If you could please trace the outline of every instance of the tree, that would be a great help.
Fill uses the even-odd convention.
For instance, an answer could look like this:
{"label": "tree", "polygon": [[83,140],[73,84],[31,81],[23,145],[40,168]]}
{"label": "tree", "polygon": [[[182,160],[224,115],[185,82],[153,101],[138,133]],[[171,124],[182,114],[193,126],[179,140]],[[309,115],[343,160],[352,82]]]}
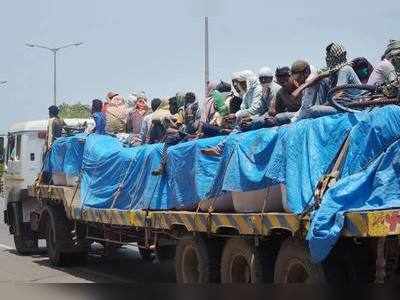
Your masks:
{"label": "tree", "polygon": [[71,118],[81,118],[85,119],[90,117],[90,109],[88,105],[81,104],[80,102],[79,102],[75,104],[71,104],[63,103],[59,106],[59,116],[64,119]]}

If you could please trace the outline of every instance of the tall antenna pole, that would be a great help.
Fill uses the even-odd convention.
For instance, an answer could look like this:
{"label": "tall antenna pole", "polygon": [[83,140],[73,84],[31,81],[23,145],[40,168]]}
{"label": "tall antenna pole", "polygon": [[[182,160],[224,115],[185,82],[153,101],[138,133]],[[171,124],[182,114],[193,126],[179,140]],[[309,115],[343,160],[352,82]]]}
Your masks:
{"label": "tall antenna pole", "polygon": [[205,70],[204,76],[205,86],[205,95],[204,100],[207,96],[207,87],[209,80],[209,41],[208,22],[208,17],[205,17]]}

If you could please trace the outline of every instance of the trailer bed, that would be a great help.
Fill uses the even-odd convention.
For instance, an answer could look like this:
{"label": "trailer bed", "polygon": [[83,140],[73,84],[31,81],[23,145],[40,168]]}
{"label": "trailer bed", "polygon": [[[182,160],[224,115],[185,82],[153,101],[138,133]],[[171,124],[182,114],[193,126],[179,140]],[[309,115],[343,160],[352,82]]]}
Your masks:
{"label": "trailer bed", "polygon": [[[308,220],[302,222],[298,216],[290,213],[213,213],[186,211],[149,211],[141,210],[137,211],[112,209],[81,208],[80,193],[75,187],[41,185],[29,188],[29,196],[41,199],[48,199],[52,201],[59,201],[63,203],[68,218],[86,222],[112,225],[165,230],[171,230],[184,227],[189,232],[201,232],[213,234],[220,234],[227,231],[242,235],[250,235],[267,236],[274,230],[285,230],[295,234],[302,226],[308,228]],[[345,214],[345,224],[341,235],[348,237],[380,237],[400,234],[400,209],[351,212]]]}

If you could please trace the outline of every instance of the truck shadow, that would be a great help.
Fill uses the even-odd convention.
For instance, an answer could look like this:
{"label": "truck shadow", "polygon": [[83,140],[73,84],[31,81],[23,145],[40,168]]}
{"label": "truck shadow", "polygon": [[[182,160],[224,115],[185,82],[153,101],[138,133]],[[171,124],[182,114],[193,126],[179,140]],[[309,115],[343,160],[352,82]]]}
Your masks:
{"label": "truck shadow", "polygon": [[113,254],[106,257],[100,255],[94,251],[90,252],[87,263],[83,265],[73,265],[66,267],[55,267],[51,265],[46,253],[33,255],[33,262],[41,266],[56,269],[82,279],[98,283],[176,283],[175,275],[174,261],[159,263],[155,260],[152,262],[143,261],[136,250],[126,247],[122,247]]}

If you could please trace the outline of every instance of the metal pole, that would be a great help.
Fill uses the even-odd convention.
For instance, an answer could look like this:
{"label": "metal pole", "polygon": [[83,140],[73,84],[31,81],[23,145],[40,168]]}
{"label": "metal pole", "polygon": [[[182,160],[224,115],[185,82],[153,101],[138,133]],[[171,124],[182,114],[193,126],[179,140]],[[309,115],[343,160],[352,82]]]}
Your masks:
{"label": "metal pole", "polygon": [[53,90],[53,97],[54,105],[57,105],[57,97],[56,90],[57,92],[56,79],[56,58],[57,50],[53,50],[54,63],[53,76],[53,81],[54,79],[53,85],[54,83]]}
{"label": "metal pole", "polygon": [[204,99],[208,96],[207,93],[207,87],[209,80],[209,41],[208,22],[208,17],[205,17],[205,71],[204,75],[205,85],[205,95]]}
{"label": "metal pole", "polygon": [[61,47],[55,48],[50,48],[45,46],[34,44],[26,43],[25,45],[29,47],[35,47],[45,49],[51,51],[53,54],[53,99],[54,105],[57,105],[57,88],[56,84],[57,74],[56,75],[57,70],[56,63],[57,55],[57,51],[73,46],[78,46],[84,44],[81,42],[78,43],[68,44]]}

